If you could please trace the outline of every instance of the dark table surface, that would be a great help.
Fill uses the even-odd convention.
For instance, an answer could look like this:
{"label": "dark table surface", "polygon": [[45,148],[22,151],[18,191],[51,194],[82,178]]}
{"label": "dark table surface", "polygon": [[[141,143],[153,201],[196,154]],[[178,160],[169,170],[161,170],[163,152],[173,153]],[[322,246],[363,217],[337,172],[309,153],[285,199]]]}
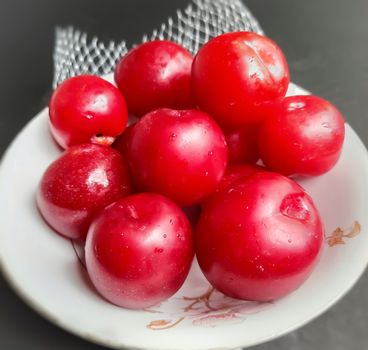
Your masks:
{"label": "dark table surface", "polygon": [[[65,0],[61,1],[39,0],[0,0],[0,155],[4,152],[7,146],[28,120],[47,104],[51,89],[53,71],[52,54],[55,25],[74,25],[104,39],[127,39],[130,44],[139,40],[144,32],[149,32],[168,16],[173,14],[176,8],[186,6],[187,0],[104,0]],[[288,59],[293,81],[336,104],[362,139],[368,146],[368,112],[366,106],[368,99],[368,0],[347,1],[343,0],[304,1],[286,0],[271,1],[265,0],[247,0],[247,4],[259,20],[267,34],[280,44]],[[348,295],[325,314],[299,330],[272,342],[251,348],[255,350],[295,350],[324,349],[331,350],[368,350],[368,273],[366,273]],[[0,349],[38,349],[98,350],[102,348],[75,337],[61,330],[39,316],[20,300],[0,275]]]}

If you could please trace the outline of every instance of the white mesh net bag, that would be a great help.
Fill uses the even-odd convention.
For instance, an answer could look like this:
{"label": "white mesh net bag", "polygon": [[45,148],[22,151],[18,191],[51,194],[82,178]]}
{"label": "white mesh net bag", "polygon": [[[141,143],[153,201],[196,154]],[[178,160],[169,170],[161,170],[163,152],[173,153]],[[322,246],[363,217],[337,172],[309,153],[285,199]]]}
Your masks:
{"label": "white mesh net bag", "polygon": [[[242,30],[263,33],[260,25],[241,0],[193,0],[184,10],[178,10],[175,16],[169,18],[157,29],[153,30],[152,34],[143,36],[142,42],[158,39],[163,40],[170,40],[182,45],[194,55],[200,47],[210,39],[223,33]],[[99,75],[107,74],[113,71],[117,62],[128,50],[127,46],[125,41],[104,43],[96,37],[89,40],[87,34],[72,27],[56,28],[56,37],[54,53],[54,77],[53,86],[55,87],[67,78],[77,75],[89,73]]]}

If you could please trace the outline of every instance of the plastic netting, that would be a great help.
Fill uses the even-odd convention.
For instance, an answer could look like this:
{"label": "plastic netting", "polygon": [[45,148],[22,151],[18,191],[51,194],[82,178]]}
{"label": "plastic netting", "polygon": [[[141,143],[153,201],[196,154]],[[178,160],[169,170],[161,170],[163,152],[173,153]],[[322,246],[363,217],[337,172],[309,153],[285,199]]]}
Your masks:
{"label": "plastic netting", "polygon": [[[184,10],[177,10],[176,15],[167,19],[158,29],[153,30],[152,34],[143,36],[142,42],[158,39],[163,40],[172,40],[182,45],[192,53],[195,54],[201,46],[210,39],[223,33],[240,30],[251,31],[264,34],[258,22],[241,0],[193,0]],[[103,75],[112,72],[117,62],[128,50],[127,46],[125,41],[104,43],[96,37],[89,40],[88,35],[72,27],[56,28],[56,35],[54,55],[54,77],[53,86],[55,87],[67,78],[81,74],[90,74]]]}

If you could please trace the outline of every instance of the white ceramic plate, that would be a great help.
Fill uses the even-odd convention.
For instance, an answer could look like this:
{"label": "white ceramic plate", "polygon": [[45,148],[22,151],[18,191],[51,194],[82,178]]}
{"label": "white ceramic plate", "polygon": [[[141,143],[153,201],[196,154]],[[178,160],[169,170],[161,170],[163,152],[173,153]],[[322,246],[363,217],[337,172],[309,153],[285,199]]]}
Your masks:
{"label": "white ceramic plate", "polygon": [[[35,191],[44,170],[61,153],[48,134],[48,112],[45,108],[22,131],[8,149],[2,163],[0,173],[0,254],[3,273],[19,295],[38,312],[61,327],[91,341],[116,348],[163,349],[226,349],[249,346],[272,339],[299,327],[325,311],[348,291],[364,271],[368,260],[368,159],[366,149],[350,126],[346,124],[346,140],[341,158],[334,170],[323,176],[301,181],[314,199],[324,220],[327,236],[321,259],[315,271],[305,284],[292,294],[273,303],[260,303],[241,301],[225,297],[217,292],[207,293],[209,285],[200,272],[195,261],[188,280],[183,287],[174,297],[158,306],[145,311],[132,311],[119,308],[108,303],[98,296],[92,287],[70,241],[54,233],[41,219],[35,206]],[[303,94],[305,90],[292,86],[290,94]]]}

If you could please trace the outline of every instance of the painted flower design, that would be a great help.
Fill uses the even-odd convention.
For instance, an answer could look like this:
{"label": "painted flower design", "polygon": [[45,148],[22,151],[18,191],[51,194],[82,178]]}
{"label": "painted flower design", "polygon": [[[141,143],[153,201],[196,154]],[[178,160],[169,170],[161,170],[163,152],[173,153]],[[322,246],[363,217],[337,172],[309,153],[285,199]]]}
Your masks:
{"label": "painted flower design", "polygon": [[211,327],[226,323],[240,323],[244,321],[248,315],[257,313],[271,306],[273,303],[265,303],[239,300],[228,297],[216,290],[212,287],[208,287],[207,291],[197,296],[191,297],[185,296],[181,298],[176,298],[178,311],[170,313],[170,311],[165,309],[165,303],[162,303],[159,309],[154,310],[155,312],[165,314],[166,319],[159,319],[151,321],[146,327],[152,330],[161,330],[171,328],[185,320],[190,320],[194,326]]}
{"label": "painted flower design", "polygon": [[355,221],[350,229],[345,229],[345,230],[340,227],[337,227],[332,233],[332,234],[326,237],[327,242],[330,247],[332,247],[338,245],[342,245],[346,244],[345,239],[350,239],[355,237],[360,234],[361,230],[361,226],[359,222]]}

